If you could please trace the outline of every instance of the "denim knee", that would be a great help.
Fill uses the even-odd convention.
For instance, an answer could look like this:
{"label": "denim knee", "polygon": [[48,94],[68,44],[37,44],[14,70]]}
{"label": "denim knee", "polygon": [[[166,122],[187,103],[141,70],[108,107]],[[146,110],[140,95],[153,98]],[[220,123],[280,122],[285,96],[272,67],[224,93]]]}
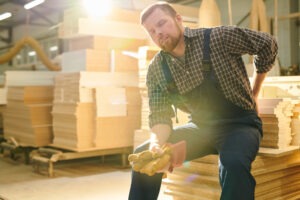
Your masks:
{"label": "denim knee", "polygon": [[235,153],[229,152],[231,153],[221,153],[219,163],[220,167],[224,168],[229,172],[233,172],[233,173],[237,172],[237,174],[239,170],[250,170],[251,166],[251,162],[250,160],[245,157],[247,156],[240,154],[242,153]]}

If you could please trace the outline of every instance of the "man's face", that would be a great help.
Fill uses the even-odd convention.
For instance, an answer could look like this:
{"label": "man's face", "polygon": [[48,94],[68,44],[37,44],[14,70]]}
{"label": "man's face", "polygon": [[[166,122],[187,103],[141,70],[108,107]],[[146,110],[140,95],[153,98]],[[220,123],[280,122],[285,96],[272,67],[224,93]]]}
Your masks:
{"label": "man's face", "polygon": [[144,21],[143,25],[155,44],[159,46],[162,49],[167,52],[172,52],[177,45],[183,33],[183,31],[180,27],[181,20],[180,16],[172,17],[163,11],[159,9],[157,9],[151,13],[148,18]]}

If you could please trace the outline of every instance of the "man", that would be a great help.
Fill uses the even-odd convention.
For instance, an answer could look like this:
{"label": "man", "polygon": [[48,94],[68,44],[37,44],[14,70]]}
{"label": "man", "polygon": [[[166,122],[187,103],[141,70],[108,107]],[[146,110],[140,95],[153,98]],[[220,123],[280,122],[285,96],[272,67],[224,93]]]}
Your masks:
{"label": "man", "polygon": [[[256,102],[261,85],[267,73],[271,68],[277,54],[277,42],[268,34],[231,26],[223,26],[210,29],[201,28],[197,29],[191,29],[183,26],[181,17],[168,3],[160,2],[147,7],[141,14],[141,23],[156,45],[162,49],[153,59],[149,67],[147,77],[147,83],[149,98],[150,113],[149,118],[152,135],[150,141],[137,148],[136,153],[149,149],[160,153],[162,144],[169,143],[175,143],[182,140],[186,140],[186,159],[190,160],[210,154],[219,153],[219,168],[220,184],[222,189],[221,200],[243,200],[254,199],[255,181],[250,172],[251,165],[258,151],[262,132],[262,124],[257,112]],[[138,172],[133,172],[129,200],[152,200],[157,199],[161,184],[162,174],[158,173],[153,176],[148,176]],[[255,55],[256,75],[252,90],[241,56],[245,54]],[[191,114],[191,121],[186,125],[173,128],[171,118],[175,116],[177,107]]]}

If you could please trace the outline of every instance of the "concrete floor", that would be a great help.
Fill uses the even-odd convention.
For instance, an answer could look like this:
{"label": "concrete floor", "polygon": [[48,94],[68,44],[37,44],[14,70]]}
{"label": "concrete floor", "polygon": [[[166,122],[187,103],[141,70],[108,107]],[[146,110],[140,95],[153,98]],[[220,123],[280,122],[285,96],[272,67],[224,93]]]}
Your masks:
{"label": "concrete floor", "polygon": [[[70,200],[126,200],[127,198],[130,182],[130,168],[119,168],[119,161],[113,156],[105,156],[104,161],[99,158],[95,158],[67,161],[61,161],[55,164],[54,167],[55,176],[53,178],[49,178],[45,173],[46,167],[42,168],[41,174],[34,172],[32,165],[26,165],[22,157],[16,160],[13,160],[6,155],[0,154],[0,200]],[[172,198],[166,195],[161,190],[159,200],[171,200]],[[166,189],[163,185],[162,190]]]}

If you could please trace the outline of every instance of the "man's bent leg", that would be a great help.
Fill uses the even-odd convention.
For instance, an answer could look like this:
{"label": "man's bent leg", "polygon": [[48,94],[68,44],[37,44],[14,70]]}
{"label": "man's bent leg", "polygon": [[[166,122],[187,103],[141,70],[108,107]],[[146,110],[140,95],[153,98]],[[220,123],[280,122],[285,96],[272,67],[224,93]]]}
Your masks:
{"label": "man's bent leg", "polygon": [[254,178],[251,174],[251,164],[254,160],[257,154],[259,148],[260,138],[260,133],[258,129],[252,126],[246,125],[232,125],[232,127],[228,128],[223,132],[224,136],[220,136],[218,142],[218,149],[220,154],[220,158],[219,162],[220,166],[220,181],[222,189],[221,200],[254,200],[255,187],[256,183]]}

